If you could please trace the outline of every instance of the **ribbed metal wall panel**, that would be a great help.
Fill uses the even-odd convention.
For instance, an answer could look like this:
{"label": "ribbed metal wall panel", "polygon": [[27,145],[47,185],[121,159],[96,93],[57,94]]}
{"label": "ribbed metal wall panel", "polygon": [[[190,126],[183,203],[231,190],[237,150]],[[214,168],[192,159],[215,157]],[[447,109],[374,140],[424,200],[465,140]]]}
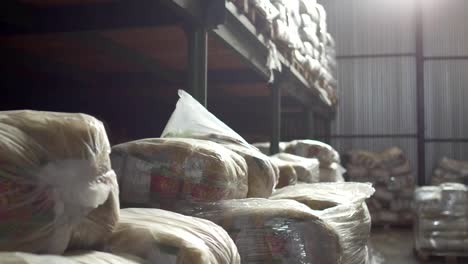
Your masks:
{"label": "ribbed metal wall panel", "polygon": [[467,23],[468,19],[468,0],[423,0],[423,15],[424,37],[424,48],[425,56],[449,56],[468,55],[468,27]]}
{"label": "ribbed metal wall panel", "polygon": [[328,20],[328,29],[336,39],[338,55],[384,54],[391,53],[411,53],[415,51],[414,16],[414,1],[410,0],[323,0],[319,2],[326,8]]}
{"label": "ribbed metal wall panel", "polygon": [[432,173],[438,162],[441,158],[446,157],[454,159],[463,160],[468,160],[468,143],[444,143],[435,142],[426,144],[426,182],[430,183]]}
{"label": "ribbed metal wall panel", "polygon": [[425,64],[425,83],[426,135],[427,138],[468,138],[468,60],[462,60],[460,61],[427,61]]}
{"label": "ribbed metal wall panel", "polygon": [[415,176],[417,173],[417,140],[409,138],[398,139],[378,138],[352,138],[340,139],[334,138],[336,139],[332,139],[332,146],[335,147],[340,154],[346,153],[347,151],[355,149],[361,149],[368,150],[376,152],[380,152],[390,147],[396,146],[400,148],[404,151],[408,158],[411,162]]}
{"label": "ribbed metal wall panel", "polygon": [[361,135],[396,134],[415,134],[417,130],[416,123],[416,97],[415,60],[412,56],[391,58],[341,59],[338,80],[342,87],[339,91],[340,105],[339,103],[337,117],[332,127],[333,134],[343,135],[356,134]]}

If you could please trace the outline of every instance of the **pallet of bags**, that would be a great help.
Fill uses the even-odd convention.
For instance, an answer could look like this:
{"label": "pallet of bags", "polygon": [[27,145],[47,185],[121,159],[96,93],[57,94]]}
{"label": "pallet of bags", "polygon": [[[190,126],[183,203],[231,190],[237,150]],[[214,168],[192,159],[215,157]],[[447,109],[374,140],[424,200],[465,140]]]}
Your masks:
{"label": "pallet of bags", "polygon": [[203,140],[207,142],[211,141],[239,155],[245,160],[247,167],[247,182],[248,188],[247,197],[269,197],[273,191],[278,181],[279,173],[278,168],[271,162],[270,158],[248,143],[244,139],[211,113],[187,93],[181,90],[179,92],[180,97],[175,110],[171,116],[162,134],[162,138],[187,138]]}
{"label": "pallet of bags", "polygon": [[406,226],[412,224],[412,199],[415,186],[413,172],[410,162],[401,149],[394,147],[386,150],[380,153],[376,153],[362,150],[354,150],[347,153],[344,159],[349,181],[362,182],[370,182],[374,184],[376,191],[373,197],[367,201],[372,217],[373,224],[384,225]]}
{"label": "pallet of bags", "polygon": [[240,264],[240,257],[235,244],[224,229],[217,225],[207,220],[183,215],[158,209],[134,209],[123,209],[121,212],[121,218],[117,226],[108,243],[107,248],[112,254],[127,254],[136,256],[150,263],[179,264],[223,264],[227,263]]}
{"label": "pallet of bags", "polygon": [[437,167],[434,171],[432,179],[432,185],[438,185],[442,183],[449,182],[455,182],[464,184],[468,186],[468,161],[463,161],[455,160],[444,157],[439,162]]}
{"label": "pallet of bags", "polygon": [[311,140],[296,140],[290,142],[286,144],[285,148],[285,152],[307,158],[314,158],[318,159],[319,163],[320,177],[320,182],[344,182],[343,174],[347,171],[340,165],[340,158],[338,152],[329,145],[319,141]]}
{"label": "pallet of bags", "polygon": [[[318,159],[314,158],[306,158],[299,156],[287,153],[279,153],[271,156],[272,159],[284,162],[289,165],[293,168],[297,177],[297,183],[316,183],[320,181],[320,176],[319,163]],[[281,177],[281,170],[280,172],[280,179]]]}
{"label": "pallet of bags", "polygon": [[316,215],[314,211],[302,204],[292,200],[273,200],[258,198],[229,200],[211,203],[183,205],[179,210],[184,214],[207,219],[223,227],[234,241],[238,249],[242,263],[281,263],[285,264],[320,263],[332,264],[341,262],[341,247],[338,236],[331,226],[327,224]]}
{"label": "pallet of bags", "polygon": [[0,113],[0,251],[19,251],[46,254],[61,254],[68,248],[100,248],[110,235],[119,217],[119,206],[117,181],[109,159],[110,147],[104,125],[89,115],[31,111],[8,111]]}
{"label": "pallet of bags", "polygon": [[444,183],[438,186],[425,186],[416,189],[414,194],[415,208],[415,215],[416,215],[414,228],[415,242],[415,249],[420,256],[468,256],[468,190],[465,185],[456,183]]}
{"label": "pallet of bags", "polygon": [[369,255],[368,242],[370,234],[371,224],[371,218],[365,202],[375,192],[371,184],[361,183],[317,183],[315,184],[302,184],[294,186],[289,186],[276,191],[270,198],[274,200],[283,199],[291,199],[299,202],[318,212],[319,217],[333,228],[339,236],[342,250],[341,264],[354,264],[369,263]]}
{"label": "pallet of bags", "polygon": [[75,251],[69,252],[63,255],[53,255],[35,254],[20,252],[0,252],[0,263],[5,264],[150,264],[152,263],[131,255],[118,255],[96,251]]}

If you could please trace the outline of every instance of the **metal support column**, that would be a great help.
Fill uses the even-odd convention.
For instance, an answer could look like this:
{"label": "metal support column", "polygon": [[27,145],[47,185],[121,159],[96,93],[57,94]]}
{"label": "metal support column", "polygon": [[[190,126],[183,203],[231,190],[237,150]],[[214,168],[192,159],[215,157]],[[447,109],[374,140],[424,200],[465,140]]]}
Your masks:
{"label": "metal support column", "polygon": [[424,68],[423,23],[423,19],[422,8],[423,0],[415,0],[416,6],[416,14],[415,18],[416,30],[416,41],[415,45],[416,53],[416,74],[417,102],[417,132],[418,174],[418,185],[422,186],[426,184],[426,177],[425,166],[426,162],[425,155],[425,116],[424,83]]}
{"label": "metal support column", "polygon": [[306,113],[307,131],[307,138],[310,139],[316,139],[317,134],[315,128],[316,130],[315,123],[315,115],[313,111],[309,109],[305,109]]}
{"label": "metal support column", "polygon": [[281,137],[281,87],[276,80],[276,82],[270,84],[271,95],[272,123],[272,129],[270,147],[270,153],[271,155],[279,153],[279,145]]}
{"label": "metal support column", "polygon": [[196,99],[203,105],[207,108],[207,54],[208,38],[206,29],[200,26],[190,27],[186,29],[188,45],[188,89],[195,99]]}

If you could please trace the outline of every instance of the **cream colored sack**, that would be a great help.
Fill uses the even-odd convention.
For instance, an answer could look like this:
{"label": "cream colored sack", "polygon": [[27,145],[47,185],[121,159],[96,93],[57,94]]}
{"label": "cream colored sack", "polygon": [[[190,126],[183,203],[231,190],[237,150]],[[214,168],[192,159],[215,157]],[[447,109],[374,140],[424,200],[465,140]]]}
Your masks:
{"label": "cream colored sack", "polygon": [[239,264],[240,258],[234,243],[228,235],[222,228],[207,220],[191,217],[157,209],[123,209],[121,213],[121,220],[109,243],[109,248],[114,253],[124,253],[138,256],[151,263],[178,264],[222,264],[226,263]]}
{"label": "cream colored sack", "polygon": [[[94,226],[91,235],[75,235],[86,234],[88,225],[82,223],[92,210],[110,200],[109,195],[115,183],[115,173],[111,169],[109,157],[110,147],[103,124],[89,115],[30,111],[9,111],[0,113],[0,251],[22,251],[36,253],[63,253],[74,233],[74,243],[86,245],[100,244],[109,232],[115,220],[106,218],[117,218],[117,201],[112,202],[112,206],[103,205],[100,209],[106,217],[101,223]],[[90,237],[92,241],[79,241]]]}

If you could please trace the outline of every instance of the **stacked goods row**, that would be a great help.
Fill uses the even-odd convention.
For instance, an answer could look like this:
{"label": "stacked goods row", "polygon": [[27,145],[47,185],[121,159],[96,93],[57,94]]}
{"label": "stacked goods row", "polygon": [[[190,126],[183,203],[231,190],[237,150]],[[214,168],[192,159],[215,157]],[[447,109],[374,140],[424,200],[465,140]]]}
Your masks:
{"label": "stacked goods row", "polygon": [[[319,181],[319,159],[329,158],[331,163],[338,161],[329,154],[314,154],[317,160],[284,153],[270,158],[248,143],[189,96],[181,91],[181,98],[161,138],[143,139],[111,147],[102,123],[88,115],[25,111],[0,112],[0,184],[0,251],[10,251],[0,254],[1,263],[155,263],[215,263],[366,263],[367,241],[369,216],[363,202],[373,191],[371,186],[343,188],[340,184],[327,187],[307,183]],[[282,175],[277,162],[282,162],[294,169],[297,185],[277,187]],[[295,194],[304,189],[311,194],[304,201],[291,195],[290,188],[298,188]],[[127,205],[141,207],[120,209],[120,201]],[[347,197],[341,200],[335,197],[337,191]],[[309,200],[320,200],[318,208]],[[353,199],[345,193],[352,189]],[[307,148],[306,155],[314,152]],[[282,191],[286,197],[279,197]]]}
{"label": "stacked goods row", "polygon": [[111,150],[103,124],[94,118],[88,115],[29,111],[0,112],[0,251],[4,251],[0,256],[0,263],[80,263],[84,264],[107,263],[133,264],[138,263],[240,263],[238,251],[232,240],[222,228],[208,221],[154,209],[136,209],[120,210],[119,199],[119,189],[115,174],[111,167],[109,154]]}
{"label": "stacked goods row", "polygon": [[432,179],[432,185],[438,185],[442,183],[449,182],[461,183],[467,185],[468,185],[468,161],[460,161],[447,158],[444,158],[439,161],[437,168],[434,171]]}
{"label": "stacked goods row", "polygon": [[360,150],[351,151],[346,154],[344,159],[348,177],[350,181],[361,182],[370,182],[374,184],[376,190],[375,194],[368,202],[369,209],[371,213],[373,223],[379,225],[389,225],[404,226],[412,224],[412,202],[415,183],[412,168],[410,162],[401,149],[394,147],[386,150],[380,153],[376,153]]}
{"label": "stacked goods row", "polygon": [[427,255],[467,255],[468,249],[468,190],[465,185],[456,183],[445,183],[438,186],[427,186],[418,188],[415,192],[415,210],[416,214],[415,225],[415,245],[416,249],[420,254]]}
{"label": "stacked goods row", "polygon": [[[342,167],[338,152],[329,145],[319,141],[311,140],[296,140],[289,142],[280,142],[279,146],[280,153],[270,157],[275,161],[279,159],[288,162],[293,162],[291,166],[299,162],[303,166],[311,168],[309,175],[314,175],[307,178],[307,180],[299,178],[298,177],[298,182],[312,183],[321,182],[344,182],[343,174],[347,171]],[[266,155],[270,155],[270,143],[254,143],[253,145]]]}
{"label": "stacked goods row", "polygon": [[[329,106],[336,105],[337,101],[337,92],[336,94],[337,83],[334,77],[336,73],[335,42],[327,30],[327,17],[325,9],[314,0],[234,0],[233,2],[246,14],[257,28],[260,33],[264,33],[272,39],[274,50],[278,50],[289,63],[298,70],[311,85],[316,85],[321,97]],[[260,19],[263,23],[259,23]]]}

